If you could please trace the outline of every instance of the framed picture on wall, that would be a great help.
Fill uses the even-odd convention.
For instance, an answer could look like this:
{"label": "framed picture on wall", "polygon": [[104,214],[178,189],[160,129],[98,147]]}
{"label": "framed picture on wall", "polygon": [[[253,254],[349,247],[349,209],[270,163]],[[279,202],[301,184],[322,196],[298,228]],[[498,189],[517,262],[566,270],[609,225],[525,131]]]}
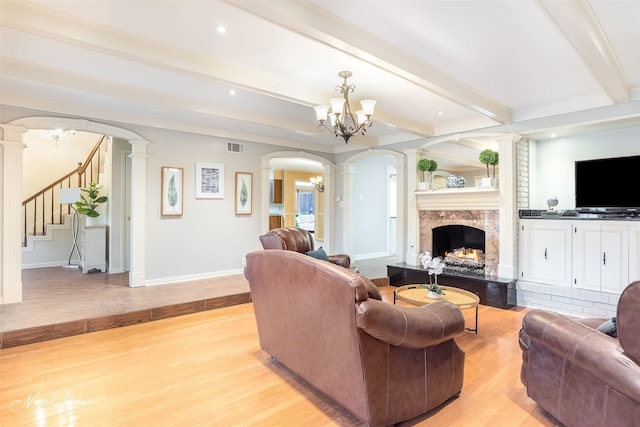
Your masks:
{"label": "framed picture on wall", "polygon": [[183,216],[183,168],[175,167],[161,167],[161,216]]}
{"label": "framed picture on wall", "polygon": [[224,165],[220,164],[204,163],[197,162],[196,165],[196,198],[203,199],[224,199]]}
{"label": "framed picture on wall", "polygon": [[235,177],[235,215],[252,215],[252,173],[240,172],[236,172]]}

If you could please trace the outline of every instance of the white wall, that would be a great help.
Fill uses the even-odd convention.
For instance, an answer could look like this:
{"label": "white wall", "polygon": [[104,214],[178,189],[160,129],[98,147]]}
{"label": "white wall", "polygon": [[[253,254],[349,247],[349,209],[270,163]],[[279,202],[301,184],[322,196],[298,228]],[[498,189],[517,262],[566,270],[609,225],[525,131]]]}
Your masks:
{"label": "white wall", "polygon": [[[134,130],[150,142],[147,148],[147,194],[146,243],[147,251],[146,280],[148,284],[162,283],[241,272],[243,267],[243,259],[247,252],[261,249],[259,242],[262,204],[259,183],[261,172],[260,155],[275,149],[271,146],[247,143],[245,154],[226,153],[226,139],[155,129],[143,128]],[[161,191],[161,169],[163,165],[184,168],[184,200],[183,215],[179,217],[160,217]],[[196,162],[224,164],[224,199],[195,199],[195,166]],[[234,184],[236,171],[253,173],[253,215],[236,216],[234,212]]]}
{"label": "white wall", "polygon": [[[574,164],[576,160],[581,160],[634,155],[640,154],[640,126],[622,129],[577,135],[572,137],[540,140],[535,143],[535,161],[531,166],[530,209],[547,209],[546,200],[554,196],[558,197],[559,203],[556,209],[575,209],[575,171]],[[602,176],[604,188],[608,185],[615,185],[615,177]]]}
{"label": "white wall", "polygon": [[354,172],[352,197],[354,248],[354,252],[352,256],[356,259],[384,256],[388,255],[388,246],[387,242],[389,210],[388,195],[388,166],[393,165],[393,159],[387,156],[369,156],[354,163]]}
{"label": "white wall", "polygon": [[[23,139],[27,147],[23,151],[23,198],[31,196],[55,180],[78,168],[78,162],[84,162],[91,151],[102,135],[78,132],[72,141],[61,141],[57,142],[48,138],[41,138],[39,130],[30,130],[24,134]],[[72,188],[78,185],[72,183]]]}

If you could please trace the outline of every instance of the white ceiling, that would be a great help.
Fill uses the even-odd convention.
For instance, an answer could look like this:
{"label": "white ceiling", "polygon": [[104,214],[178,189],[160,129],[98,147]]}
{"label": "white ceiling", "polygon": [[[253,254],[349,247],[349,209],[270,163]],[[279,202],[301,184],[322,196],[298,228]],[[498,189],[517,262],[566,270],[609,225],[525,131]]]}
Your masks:
{"label": "white ceiling", "polygon": [[[367,147],[418,147],[431,137],[462,134],[460,141],[430,147],[431,152],[466,163],[477,161],[476,151],[490,143],[464,136],[480,130],[518,132],[544,138],[548,132],[576,132],[588,125],[627,126],[640,124],[640,1],[634,0],[511,0],[424,0],[366,1],[344,0],[114,1],[14,1],[0,0],[0,94],[2,104],[97,120],[145,125],[332,153]],[[352,70],[353,100],[377,99],[374,123],[366,135],[352,138],[348,145],[324,131],[319,132],[312,107],[334,96],[340,70]],[[215,32],[218,25],[226,26],[226,34]]]}

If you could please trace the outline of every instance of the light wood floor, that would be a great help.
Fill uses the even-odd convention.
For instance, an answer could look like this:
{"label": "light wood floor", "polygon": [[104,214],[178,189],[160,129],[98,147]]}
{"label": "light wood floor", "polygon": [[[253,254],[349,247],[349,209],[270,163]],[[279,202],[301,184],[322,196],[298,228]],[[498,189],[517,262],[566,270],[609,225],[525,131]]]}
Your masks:
{"label": "light wood floor", "polygon": [[[252,305],[247,303],[228,307],[124,327],[0,350],[0,425],[21,426],[51,425],[78,426],[360,426],[360,422],[339,406],[296,378],[291,373],[272,362],[259,346]],[[401,426],[552,426],[556,423],[549,418],[528,398],[519,378],[521,356],[517,336],[524,310],[505,310],[480,305],[480,334],[466,333],[457,340],[466,353],[465,380],[461,396],[429,414]],[[382,288],[386,301],[392,299],[392,288]],[[471,318],[473,310],[466,310],[465,315]]]}

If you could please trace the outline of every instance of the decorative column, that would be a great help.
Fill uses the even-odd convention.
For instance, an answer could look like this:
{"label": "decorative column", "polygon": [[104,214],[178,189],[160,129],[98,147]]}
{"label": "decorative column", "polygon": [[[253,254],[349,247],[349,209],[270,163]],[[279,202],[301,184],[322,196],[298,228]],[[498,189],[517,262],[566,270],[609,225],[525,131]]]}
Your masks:
{"label": "decorative column", "polygon": [[0,173],[0,198],[2,202],[0,206],[0,304],[18,303],[22,301],[21,262],[22,231],[21,222],[21,210],[23,179],[23,150],[26,146],[22,141],[22,134],[28,130],[24,127],[9,125],[0,125],[3,133],[0,143],[2,147],[0,151],[0,159],[2,166]]}
{"label": "decorative column", "polygon": [[131,241],[129,283],[129,287],[141,287],[146,285],[146,237],[145,233],[146,225],[146,161],[149,156],[146,153],[148,141],[140,140],[128,140],[132,148],[132,152],[129,156],[131,160]]}
{"label": "decorative column", "polygon": [[347,163],[343,164],[343,198],[339,206],[343,207],[342,217],[343,215],[343,247],[341,252],[348,254],[352,254],[354,245],[353,214],[352,202],[351,201],[354,196],[353,191],[353,177],[355,174],[354,165],[351,161]]}
{"label": "decorative column", "polygon": [[[406,202],[407,210],[406,214],[407,222],[406,226],[407,234],[406,248],[405,262],[410,265],[419,265],[420,242],[419,241],[420,232],[419,213],[415,192],[418,186],[416,167],[421,149],[413,148],[415,149],[403,150],[406,156],[407,184],[407,200]],[[400,189],[398,189],[398,195],[400,195]]]}
{"label": "decorative column", "polygon": [[517,214],[516,195],[516,144],[523,136],[516,134],[510,134],[497,139],[500,159],[499,160],[499,181],[500,195],[499,218],[499,233],[500,237],[499,246],[499,253],[498,276],[504,278],[516,278],[515,258],[516,254],[516,218]]}
{"label": "decorative column", "polygon": [[[396,258],[399,262],[409,262],[404,250],[406,247],[406,237],[405,227],[407,211],[406,210],[407,204],[405,200],[405,197],[408,193],[406,189],[406,178],[408,169],[405,164],[406,157],[398,155],[395,159],[395,166],[397,177],[396,182],[397,186],[396,191],[396,208],[397,212],[396,237],[396,246],[395,250]],[[413,199],[415,207],[415,198],[412,194],[409,198]]]}

